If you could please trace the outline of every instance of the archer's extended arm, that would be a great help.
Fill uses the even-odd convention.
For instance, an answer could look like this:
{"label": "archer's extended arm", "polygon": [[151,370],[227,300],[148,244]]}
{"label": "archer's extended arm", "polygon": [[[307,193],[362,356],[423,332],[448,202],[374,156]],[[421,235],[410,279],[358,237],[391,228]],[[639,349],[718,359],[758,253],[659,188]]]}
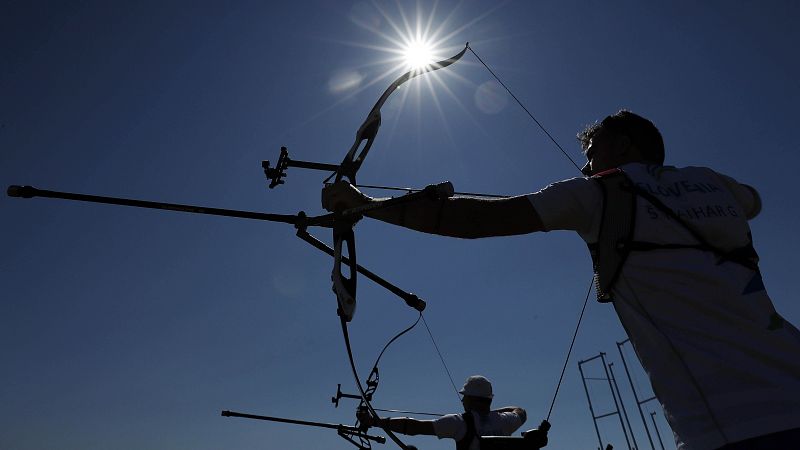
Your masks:
{"label": "archer's extended arm", "polygon": [[374,426],[389,430],[406,435],[435,435],[433,420],[421,420],[405,417],[391,417],[387,418],[373,418],[371,426]]}
{"label": "archer's extended arm", "polygon": [[[543,230],[542,221],[530,201],[524,196],[497,199],[486,199],[470,197],[455,197],[437,200],[424,198],[392,207],[384,208],[365,213],[368,217],[426,233],[463,238],[476,238],[524,234]],[[353,208],[369,203],[384,201],[366,196],[348,183],[338,182],[323,189],[322,197],[323,207],[330,211]]]}

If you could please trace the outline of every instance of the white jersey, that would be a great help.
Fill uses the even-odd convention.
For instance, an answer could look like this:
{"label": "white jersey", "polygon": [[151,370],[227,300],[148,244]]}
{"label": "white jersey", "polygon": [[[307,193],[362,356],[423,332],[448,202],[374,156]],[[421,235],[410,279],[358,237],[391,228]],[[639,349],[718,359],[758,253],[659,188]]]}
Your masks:
{"label": "white jersey", "polygon": [[[521,426],[523,422],[520,416],[512,412],[502,412],[492,411],[487,414],[483,415],[473,412],[472,414],[477,434],[481,436],[509,436]],[[451,438],[458,441],[464,438],[467,432],[467,426],[460,414],[448,414],[437,419],[433,422],[435,434],[439,439],[446,438]],[[478,450],[478,442],[477,439],[471,443],[470,450]]]}
{"label": "white jersey", "polygon": [[[735,262],[721,262],[713,252],[690,248],[632,251],[612,289],[615,309],[652,384],[681,450],[713,450],[726,444],[771,433],[800,427],[800,332],[776,313],[758,273]],[[757,215],[761,203],[754,191],[710,169],[697,167],[680,168],[629,163],[621,168],[634,184],[659,199],[713,246],[726,251],[747,245],[750,241],[747,219]],[[577,178],[553,184],[529,197],[548,230],[565,229],[577,231],[588,244],[598,240],[604,195],[595,180]],[[661,244],[694,245],[699,244],[686,228],[638,195],[633,240]]]}

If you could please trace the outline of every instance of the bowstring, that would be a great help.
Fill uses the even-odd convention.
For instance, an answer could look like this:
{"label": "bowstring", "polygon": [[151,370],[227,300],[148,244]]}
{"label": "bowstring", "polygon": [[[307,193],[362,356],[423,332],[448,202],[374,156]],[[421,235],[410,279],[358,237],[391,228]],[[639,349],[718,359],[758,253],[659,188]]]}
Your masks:
{"label": "bowstring", "polygon": [[[342,330],[349,362],[355,379],[356,384],[362,399],[362,403],[373,415],[377,416],[378,409],[373,407],[369,399],[376,390],[379,379],[378,365],[383,355],[390,345],[399,338],[413,329],[421,320],[424,324],[430,338],[444,367],[453,388],[460,403],[460,397],[454,382],[450,371],[421,310],[419,316],[414,323],[397,334],[388,341],[378,355],[368,378],[367,389],[363,387],[358,376],[352,352],[347,324],[343,317],[340,318]],[[408,446],[393,433],[389,429],[383,428],[386,432],[395,443],[403,449],[406,450],[414,446]],[[359,435],[360,440],[367,444],[362,449],[371,449],[371,443]],[[375,383],[373,386],[369,386],[369,380],[373,380],[373,374]],[[419,413],[422,414],[431,414],[429,413]]]}
{"label": "bowstring", "polygon": [[579,318],[574,332],[572,338],[560,375],[546,419],[549,422],[564,376],[578,333],[586,309],[588,304],[588,300],[592,289],[592,282],[590,282]]}
{"label": "bowstring", "polygon": [[[582,173],[581,168],[548,131],[534,116],[530,111],[487,64],[474,50],[471,46],[467,45],[467,47],[470,51],[495,79],[527,114],[532,120],[578,171]],[[591,280],[584,300],[582,309],[566,355],[565,359],[547,416],[547,421],[549,421],[565,374],[584,315],[592,288],[593,280]]]}
{"label": "bowstring", "polygon": [[378,365],[380,360],[387,349],[392,343],[403,335],[412,330],[421,320],[435,349],[441,363],[447,375],[451,385],[457,397],[458,403],[461,403],[460,395],[453,379],[452,374],[426,320],[422,311],[420,311],[419,316],[413,324],[402,331],[389,340],[377,357],[370,373],[370,379],[374,373],[378,376]]}
{"label": "bowstring", "polygon": [[[347,323],[344,315],[340,315],[340,319],[341,327],[347,354],[350,365],[356,386],[360,394],[363,403],[374,417],[378,415],[373,408],[359,377],[352,352]],[[409,446],[408,446],[394,434],[391,430],[387,427],[383,429],[396,444],[403,450],[409,450]]]}
{"label": "bowstring", "polygon": [[561,152],[572,164],[580,173],[581,169],[578,165],[569,155],[558,142],[534,116],[528,109],[507,86],[473,49],[471,46],[467,45],[467,47],[470,51],[492,75],[527,114]]}
{"label": "bowstring", "polygon": [[461,403],[461,398],[450,371],[431,331],[429,326],[421,311],[420,316],[427,331],[431,341],[447,374],[452,387],[457,397],[459,403]]}
{"label": "bowstring", "polygon": [[[526,113],[540,129],[577,170],[581,173],[581,168],[550,133],[489,66],[474,50],[471,46],[467,45],[468,49]],[[420,315],[413,324],[396,335],[385,345],[376,360],[371,373],[376,372],[379,361],[391,343],[415,327],[421,319],[426,329],[439,358],[447,374],[452,387],[459,401],[460,397],[451,373],[421,310]],[[565,359],[549,409],[546,420],[549,420],[553,411],[574,346],[587,306],[593,283],[590,282],[576,326]],[[357,378],[357,384],[363,398],[364,391]],[[367,406],[374,414],[375,409],[367,402]],[[345,332],[345,338],[349,352],[349,340]],[[350,357],[351,367],[355,370],[351,355]],[[396,443],[399,441],[392,435]]]}

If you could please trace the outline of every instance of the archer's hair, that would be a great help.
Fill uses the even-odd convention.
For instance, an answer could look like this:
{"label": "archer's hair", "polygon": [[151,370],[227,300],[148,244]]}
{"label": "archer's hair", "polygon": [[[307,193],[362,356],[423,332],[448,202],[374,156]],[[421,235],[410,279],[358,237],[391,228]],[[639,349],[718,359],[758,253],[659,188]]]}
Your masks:
{"label": "archer's hair", "polygon": [[665,157],[664,143],[660,132],[651,121],[624,109],[616,113],[606,117],[600,122],[589,125],[576,136],[585,152],[589,144],[590,139],[601,130],[605,131],[615,136],[624,135],[628,136],[639,149],[647,161],[663,165]]}

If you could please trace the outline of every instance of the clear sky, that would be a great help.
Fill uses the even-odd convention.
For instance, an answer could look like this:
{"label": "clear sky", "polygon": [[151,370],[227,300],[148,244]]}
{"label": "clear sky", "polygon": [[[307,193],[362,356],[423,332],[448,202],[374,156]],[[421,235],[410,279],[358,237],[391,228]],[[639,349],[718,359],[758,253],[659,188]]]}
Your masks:
{"label": "clear sky", "polygon": [[[322,173],[291,168],[284,187],[267,189],[260,160],[274,161],[283,145],[294,159],[339,163],[370,107],[401,69],[397,57],[404,40],[418,32],[435,40],[440,58],[456,53],[468,40],[576,161],[581,157],[574,135],[583,126],[625,107],[652,119],[663,132],[671,165],[707,165],[758,188],[764,200],[763,213],[751,223],[767,286],[780,313],[800,324],[796,284],[800,212],[792,199],[797,185],[800,77],[797,1],[520,1],[360,2],[319,0],[288,2],[41,2],[8,1],[0,3],[0,182],[58,190],[281,213],[319,213]],[[223,409],[333,423],[352,423],[355,402],[330,403],[337,384],[354,391],[330,288],[331,259],[294,237],[291,225],[42,199],[25,200],[0,196],[0,447],[11,449],[352,449],[331,430],[219,417]],[[482,373],[495,382],[495,406],[517,404],[529,410],[529,429],[545,418],[590,277],[590,261],[581,239],[567,232],[467,241],[428,236],[365,220],[356,227],[359,262],[429,301],[426,318],[458,386],[470,374]],[[529,193],[578,173],[469,52],[455,65],[412,81],[386,102],[383,127],[358,177],[362,183],[414,186],[449,180],[461,191],[513,194]],[[398,340],[384,355],[375,406],[444,413],[460,411],[458,399],[423,327]],[[605,351],[622,378],[616,343],[625,338],[610,306],[591,303],[551,419],[550,450],[598,448],[577,363]],[[415,311],[363,278],[351,331],[356,360],[363,377],[386,340],[416,319]],[[451,449],[453,442],[418,436],[407,440],[422,449]],[[633,370],[640,390],[648,390],[644,375]],[[626,447],[617,435],[608,434],[616,448]],[[329,230],[311,230],[328,243]]]}

